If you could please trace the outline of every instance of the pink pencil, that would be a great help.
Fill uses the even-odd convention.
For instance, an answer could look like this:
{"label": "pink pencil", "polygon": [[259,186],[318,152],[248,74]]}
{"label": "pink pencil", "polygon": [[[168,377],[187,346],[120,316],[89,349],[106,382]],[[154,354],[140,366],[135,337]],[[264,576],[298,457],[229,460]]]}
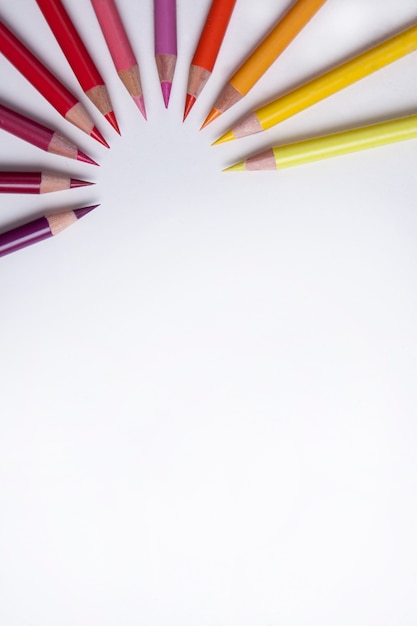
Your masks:
{"label": "pink pencil", "polygon": [[176,6],[176,0],[154,0],[154,21],[155,43],[155,56],[165,107],[168,107],[177,58]]}
{"label": "pink pencil", "polygon": [[146,120],[146,113],[144,99],[141,84],[139,68],[138,64],[116,5],[114,0],[91,0],[92,4],[112,58],[116,69],[120,78]]}

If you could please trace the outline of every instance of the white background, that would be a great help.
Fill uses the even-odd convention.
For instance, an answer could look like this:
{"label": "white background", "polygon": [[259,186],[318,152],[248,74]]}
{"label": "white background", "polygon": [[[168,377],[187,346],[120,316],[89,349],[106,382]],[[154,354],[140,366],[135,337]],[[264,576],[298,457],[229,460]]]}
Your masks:
{"label": "white background", "polygon": [[0,259],[0,623],[9,626],[278,626],[414,626],[417,622],[417,392],[417,296],[417,143],[412,141],[274,173],[221,174],[221,169],[261,147],[417,112],[416,52],[268,131],[221,147],[209,144],[245,112],[417,21],[416,0],[329,0],[247,98],[204,131],[198,130],[225,80],[270,25],[290,4],[289,0],[239,0],[214,73],[185,124],[182,116],[188,68],[210,1],[178,2],[179,58],[169,111],[164,109],[153,56],[152,1],[118,0],[141,66],[148,118],[145,122],[116,75],[89,1],[66,2],[108,85],[123,135],[120,139],[84,97],[33,0],[0,0],[1,15],[84,101],[112,146],[108,151],[63,120],[2,57],[0,61],[0,100],[63,132],[102,165],[99,169],[47,154],[3,132],[0,136],[0,166],[4,169],[52,169],[97,181],[96,187],[41,197],[1,196],[0,227],[4,230],[49,211],[101,202],[101,207],[57,238]]}

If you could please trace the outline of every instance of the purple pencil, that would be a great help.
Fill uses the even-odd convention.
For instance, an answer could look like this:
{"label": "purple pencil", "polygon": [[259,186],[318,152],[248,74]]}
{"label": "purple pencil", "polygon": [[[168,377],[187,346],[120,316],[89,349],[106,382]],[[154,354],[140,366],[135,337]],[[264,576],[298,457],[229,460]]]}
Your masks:
{"label": "purple pencil", "polygon": [[155,58],[159,76],[165,107],[168,107],[177,58],[177,40],[176,17],[176,0],[154,0],[154,21],[155,43]]}
{"label": "purple pencil", "polygon": [[98,206],[96,205],[62,212],[47,216],[41,217],[4,233],[0,234],[0,256],[4,256],[11,253],[48,238],[55,236],[71,225]]}

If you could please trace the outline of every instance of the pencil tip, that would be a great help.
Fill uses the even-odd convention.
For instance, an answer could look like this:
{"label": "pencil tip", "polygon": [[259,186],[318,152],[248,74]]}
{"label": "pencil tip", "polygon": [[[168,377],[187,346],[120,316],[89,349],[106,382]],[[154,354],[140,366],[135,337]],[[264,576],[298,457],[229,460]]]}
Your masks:
{"label": "pencil tip", "polygon": [[147,119],[146,110],[145,108],[144,99],[142,95],[140,96],[133,96],[133,99],[138,108],[143,116],[146,121]]}
{"label": "pencil tip", "polygon": [[77,218],[78,219],[80,219],[99,206],[99,204],[95,205],[94,205],[77,209],[73,211]]}
{"label": "pencil tip", "polygon": [[99,166],[99,164],[86,154],[80,150],[78,150],[77,155],[77,160],[86,163],[91,164],[97,166]]}
{"label": "pencil tip", "polygon": [[185,121],[196,101],[195,97],[189,93],[187,93],[184,111],[184,114],[183,121]]}
{"label": "pencil tip", "polygon": [[205,120],[200,129],[201,130],[202,130],[221,115],[220,111],[214,108],[213,108],[208,115]]}
{"label": "pencil tip", "polygon": [[161,86],[163,97],[165,108],[168,108],[170,97],[172,87],[172,83],[168,81],[161,81]]}
{"label": "pencil tip", "polygon": [[108,148],[110,147],[109,145],[101,134],[99,130],[95,127],[94,127],[90,134],[90,136],[103,145]]}
{"label": "pencil tip", "polygon": [[71,178],[70,183],[70,187],[71,189],[76,188],[88,186],[96,184],[95,183],[78,179]]}
{"label": "pencil tip", "polygon": [[222,172],[241,171],[245,171],[245,166],[244,162],[240,162],[223,169]]}
{"label": "pencil tip", "polygon": [[113,111],[111,111],[105,115],[106,120],[107,120],[116,131],[120,136],[121,134],[117,121],[115,114]]}
{"label": "pencil tip", "polygon": [[226,142],[234,140],[234,136],[232,131],[229,131],[223,135],[211,144],[212,146],[219,145]]}

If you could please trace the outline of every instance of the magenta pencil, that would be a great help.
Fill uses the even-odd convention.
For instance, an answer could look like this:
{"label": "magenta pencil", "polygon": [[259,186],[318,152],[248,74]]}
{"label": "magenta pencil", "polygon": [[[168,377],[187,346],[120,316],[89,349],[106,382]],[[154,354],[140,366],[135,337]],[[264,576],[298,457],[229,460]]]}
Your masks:
{"label": "magenta pencil", "polygon": [[51,153],[94,165],[98,165],[96,162],[57,132],[5,106],[0,104],[0,128],[29,143],[43,150]]}
{"label": "magenta pencil", "polygon": [[124,85],[146,120],[146,112],[140,76],[139,66],[134,53],[118,10],[116,5],[115,0],[91,0],[95,13],[117,72]]}
{"label": "magenta pencil", "polygon": [[177,58],[177,37],[176,14],[176,0],[154,0],[154,24],[155,46],[155,58],[159,76],[165,107],[168,107]]}
{"label": "magenta pencil", "polygon": [[0,235],[0,256],[4,256],[11,253],[51,237],[55,236],[76,222],[99,205],[95,205],[53,214],[53,215],[44,216],[24,224],[1,234]]}
{"label": "magenta pencil", "polygon": [[41,194],[70,189],[87,186],[93,184],[84,180],[76,179],[63,175],[45,171],[35,172],[9,171],[0,171],[0,193],[21,194]]}

